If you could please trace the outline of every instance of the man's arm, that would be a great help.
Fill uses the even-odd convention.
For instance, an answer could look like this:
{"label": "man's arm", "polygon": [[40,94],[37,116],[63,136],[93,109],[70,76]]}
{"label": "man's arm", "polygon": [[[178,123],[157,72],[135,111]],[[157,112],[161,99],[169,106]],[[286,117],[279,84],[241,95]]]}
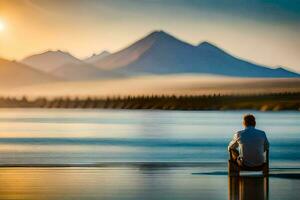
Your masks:
{"label": "man's arm", "polygon": [[269,142],[266,136],[266,133],[265,136],[265,140],[264,147],[264,151],[270,150],[269,149]]}
{"label": "man's arm", "polygon": [[228,151],[230,151],[232,149],[236,149],[238,147],[238,143],[239,135],[237,132],[236,135],[235,133],[232,140],[229,144],[228,147]]}

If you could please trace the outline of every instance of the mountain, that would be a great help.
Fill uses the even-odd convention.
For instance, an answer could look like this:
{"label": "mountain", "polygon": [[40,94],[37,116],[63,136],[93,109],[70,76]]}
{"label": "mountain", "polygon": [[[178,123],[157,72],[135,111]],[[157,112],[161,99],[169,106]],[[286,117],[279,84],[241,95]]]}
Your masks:
{"label": "mountain", "polygon": [[14,61],[10,61],[5,59],[0,59],[0,87],[3,88],[9,88],[19,86],[29,85],[57,81],[58,79],[25,65]]}
{"label": "mountain", "polygon": [[83,62],[79,62],[81,63],[68,63],[61,66],[49,72],[51,74],[57,77],[61,78],[65,80],[75,81],[88,80],[105,79],[121,77],[116,72],[106,71],[107,70],[102,70],[90,64]]}
{"label": "mountain", "polygon": [[34,55],[24,58],[21,62],[34,68],[44,72],[49,72],[67,63],[74,63],[72,64],[80,63],[81,61],[73,56],[69,53],[58,50],[59,51],[47,51],[43,53]]}
{"label": "mountain", "polygon": [[[199,53],[205,57],[206,65],[212,67],[212,73],[219,73],[223,75],[227,75],[245,77],[300,77],[300,75],[296,73],[287,70],[281,67],[275,69],[260,65],[254,64],[250,62],[234,57],[218,47],[208,42],[202,42],[197,46],[200,52]],[[213,66],[218,66],[217,69]]]}
{"label": "mountain", "polygon": [[299,74],[283,69],[274,69],[264,66],[251,63],[235,57],[214,45],[208,42],[204,42],[196,46],[186,43],[163,31],[155,31],[126,48],[122,50],[107,56],[102,59],[91,62],[97,67],[108,70],[114,70],[130,74],[143,73],[163,74],[186,73],[198,73],[243,77],[300,77]]}
{"label": "mountain", "polygon": [[84,61],[88,63],[92,63],[97,62],[109,55],[111,54],[110,52],[106,51],[102,51],[102,52],[98,54],[94,54],[91,56],[85,59]]}

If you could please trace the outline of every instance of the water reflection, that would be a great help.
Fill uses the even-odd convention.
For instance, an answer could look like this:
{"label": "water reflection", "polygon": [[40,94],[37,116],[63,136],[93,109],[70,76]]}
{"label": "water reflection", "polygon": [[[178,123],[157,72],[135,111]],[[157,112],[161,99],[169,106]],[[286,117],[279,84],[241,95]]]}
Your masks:
{"label": "water reflection", "polygon": [[242,176],[238,177],[229,177],[228,179],[229,181],[228,186],[229,200],[268,200],[269,196],[269,178],[267,177],[255,177],[245,176]]}
{"label": "water reflection", "polygon": [[141,167],[137,166],[127,167],[111,167],[95,168],[91,167],[85,168],[32,168],[28,167],[24,168],[0,168],[0,199],[22,199],[38,200],[42,199],[49,200],[63,199],[66,200],[83,199],[128,200],[151,200],[155,199],[164,200],[205,200],[209,199],[214,200],[222,200],[226,199],[227,187],[226,189],[227,180],[225,177],[217,176],[192,176],[190,172],[196,170],[193,168],[177,168],[156,166],[142,165]]}
{"label": "water reflection", "polygon": [[[160,165],[134,165],[130,166],[81,167],[46,168],[24,167],[12,168],[0,168],[0,199],[14,199],[47,200],[58,199],[69,200],[79,199],[132,200],[202,200],[249,199],[253,200],[268,199],[268,181],[270,181],[270,199],[275,200],[292,200],[299,199],[300,194],[299,191],[300,180],[289,175],[284,178],[275,178],[271,175],[270,180],[257,177],[228,178],[226,173],[200,173],[213,168],[212,166],[200,167],[177,167],[171,166],[163,167]],[[298,170],[290,173],[299,173]],[[201,172],[196,175],[192,172]],[[215,170],[220,170],[221,167]]]}

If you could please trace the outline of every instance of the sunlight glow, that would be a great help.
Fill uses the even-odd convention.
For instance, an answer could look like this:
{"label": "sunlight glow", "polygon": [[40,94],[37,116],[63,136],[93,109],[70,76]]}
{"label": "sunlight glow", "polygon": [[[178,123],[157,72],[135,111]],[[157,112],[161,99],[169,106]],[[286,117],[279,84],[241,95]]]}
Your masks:
{"label": "sunlight glow", "polygon": [[0,32],[4,31],[5,27],[5,23],[1,20],[0,21]]}

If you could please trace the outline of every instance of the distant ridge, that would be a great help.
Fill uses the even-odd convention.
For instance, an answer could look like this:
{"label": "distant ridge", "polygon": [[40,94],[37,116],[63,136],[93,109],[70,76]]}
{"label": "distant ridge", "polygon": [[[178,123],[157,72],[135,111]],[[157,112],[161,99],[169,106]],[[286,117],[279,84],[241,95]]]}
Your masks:
{"label": "distant ridge", "polygon": [[39,71],[23,64],[14,61],[10,61],[5,59],[0,58],[0,87],[1,89],[6,88],[4,89],[20,86],[37,84],[58,81],[59,79],[45,73]]}
{"label": "distant ridge", "polygon": [[84,62],[91,63],[99,61],[112,53],[108,52],[109,51],[102,51],[102,52],[98,54],[94,54],[91,56],[83,60],[86,61]]}
{"label": "distant ridge", "polygon": [[[98,68],[89,63],[83,61],[76,58],[69,53],[58,50],[56,51],[47,51],[43,53],[30,56],[21,61],[40,71],[48,74],[63,80],[72,81],[98,80],[105,79],[115,78],[120,76],[119,73],[115,72],[106,71]],[[99,59],[101,56],[104,57],[110,53],[105,51],[98,55],[92,56],[91,60],[95,59]]]}
{"label": "distant ridge", "polygon": [[40,54],[37,54],[24,58],[21,62],[34,68],[44,72],[49,72],[63,65],[69,63],[78,64],[82,61],[69,54],[71,53],[60,51],[62,50],[58,50],[56,51],[47,51]]}
{"label": "distant ridge", "polygon": [[122,76],[117,73],[117,72],[103,70],[96,67],[88,63],[82,62],[78,63],[67,63],[49,72],[51,74],[64,80],[73,81],[98,80],[115,78],[120,77]]}
{"label": "distant ridge", "polygon": [[148,73],[159,74],[189,73],[206,74],[211,74],[242,77],[300,77],[300,75],[282,68],[278,69],[274,69],[264,66],[251,63],[235,57],[229,54],[220,48],[206,41],[196,46],[186,43],[163,31],[155,31],[124,49],[115,53],[109,55],[102,59],[91,62],[95,65],[100,68],[108,70],[115,70],[130,74]]}

